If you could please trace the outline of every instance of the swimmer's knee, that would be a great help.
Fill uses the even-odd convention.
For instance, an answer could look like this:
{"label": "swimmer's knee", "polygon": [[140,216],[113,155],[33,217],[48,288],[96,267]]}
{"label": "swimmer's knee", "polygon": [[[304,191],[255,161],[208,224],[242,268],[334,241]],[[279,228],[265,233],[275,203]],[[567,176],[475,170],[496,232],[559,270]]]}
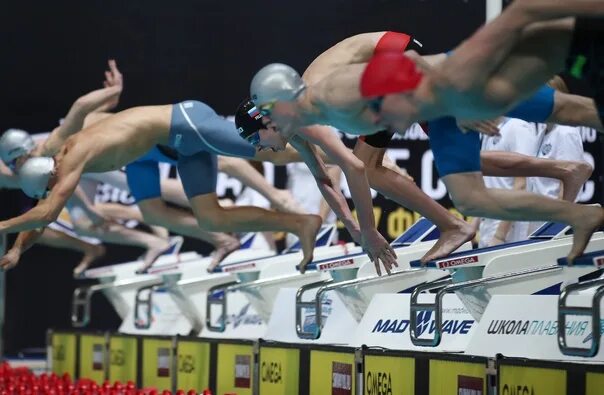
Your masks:
{"label": "swimmer's knee", "polygon": [[508,109],[512,107],[516,101],[517,97],[517,92],[513,85],[508,81],[502,78],[495,77],[490,79],[485,88],[482,99],[483,101],[483,105],[489,109],[493,116],[503,113]]}
{"label": "swimmer's knee", "polygon": [[226,218],[228,218],[226,212],[221,208],[217,209],[202,210],[204,211],[197,215],[197,220],[200,226],[205,230],[212,232],[216,232],[221,230]]}
{"label": "swimmer's knee", "polygon": [[359,141],[355,146],[353,152],[356,157],[363,163],[367,170],[370,168],[375,168],[382,167],[383,155],[385,150],[381,150],[371,146],[363,142]]}
{"label": "swimmer's knee", "polygon": [[484,209],[483,200],[479,198],[476,194],[472,193],[467,193],[462,196],[452,197],[456,209],[465,216],[479,217],[484,216]]}
{"label": "swimmer's knee", "polygon": [[88,233],[92,232],[93,226],[92,222],[90,220],[86,219],[80,219],[74,220],[72,217],[71,221],[75,231],[80,234]]}

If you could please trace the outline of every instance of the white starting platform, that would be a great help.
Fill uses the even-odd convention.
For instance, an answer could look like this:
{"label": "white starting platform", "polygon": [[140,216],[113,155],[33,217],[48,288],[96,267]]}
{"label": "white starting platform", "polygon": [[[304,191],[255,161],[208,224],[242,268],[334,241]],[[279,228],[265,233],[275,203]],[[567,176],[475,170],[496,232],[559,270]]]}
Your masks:
{"label": "white starting platform", "polygon": [[[282,277],[287,273],[295,272],[296,265],[303,258],[299,243],[295,243],[290,249],[279,255],[231,255],[211,273],[204,270],[193,275],[187,275],[181,270],[162,271],[159,266],[155,270],[161,274],[161,283],[157,285],[146,285],[138,289],[132,313],[125,320],[119,331],[126,333],[149,334],[177,334],[184,335],[193,334],[202,336],[224,338],[258,338],[265,332],[265,322],[248,299],[241,293],[231,291],[230,287],[235,287],[254,282],[261,278],[273,276]],[[328,246],[334,237],[335,226],[323,227],[317,235],[314,255],[320,257],[340,254],[346,246]]]}
{"label": "white starting platform", "polygon": [[[316,262],[311,265],[323,278],[319,281],[309,283],[297,289],[282,289],[278,298],[279,302],[273,313],[266,339],[278,341],[311,341],[323,344],[348,344],[353,342],[354,330],[364,315],[374,295],[378,293],[389,293],[410,292],[416,285],[447,276],[449,272],[420,269],[410,269],[409,261],[422,257],[434,244],[439,236],[439,232],[431,222],[425,219],[421,219],[391,243],[397,255],[398,268],[389,276],[378,276],[374,266],[367,255],[363,253],[345,255]],[[470,243],[466,243],[459,249],[464,250],[471,247]],[[291,301],[295,301],[295,313],[291,309]]]}
{"label": "white starting platform", "polygon": [[138,262],[91,270],[86,273],[88,278],[97,278],[101,284],[91,286],[89,294],[100,291],[107,295],[124,319],[120,332],[128,334],[173,335],[192,335],[207,339],[252,340],[352,347],[375,347],[398,351],[427,351],[441,353],[460,353],[490,358],[503,353],[506,357],[564,361],[604,362],[604,352],[600,346],[600,333],[604,328],[601,312],[604,292],[604,233],[595,232],[583,255],[570,266],[564,258],[572,246],[572,233],[567,226],[554,223],[545,224],[524,241],[477,249],[466,243],[449,256],[426,263],[418,261],[436,242],[440,233],[428,220],[421,219],[392,243],[397,255],[398,268],[390,275],[377,276],[374,265],[360,247],[353,245],[329,245],[336,227],[323,228],[317,236],[313,260],[301,275],[297,266],[303,256],[298,246],[280,255],[269,255],[266,250],[243,249],[233,254],[211,273],[206,270],[209,260],[192,253],[162,257],[146,275],[134,275]]}
{"label": "white starting platform", "polygon": [[[329,245],[333,229],[325,229],[318,235],[314,260],[301,275],[296,267],[303,256],[298,250],[272,257],[240,250],[211,274],[206,271],[208,261],[193,253],[181,254],[179,262],[164,256],[146,276],[131,275],[140,262],[93,270],[87,274],[100,278],[103,294],[130,295],[124,322],[131,326],[116,334],[50,333],[48,342],[54,372],[75,374],[66,361],[76,361],[79,371],[90,371],[90,359],[80,353],[88,351],[100,361],[111,361],[104,367],[106,380],[121,379],[111,358],[120,355],[123,368],[138,372],[144,386],[176,390],[188,385],[221,393],[285,395],[334,393],[341,394],[417,393],[502,394],[601,395],[604,382],[604,351],[601,345],[604,286],[604,233],[595,232],[584,254],[569,265],[565,258],[572,246],[572,235],[566,226],[552,223],[544,225],[526,241],[473,250],[467,242],[450,256],[422,264],[419,260],[434,244],[440,234],[429,221],[420,220],[393,242],[399,268],[390,275],[377,276],[374,265],[357,245]],[[128,281],[139,283],[129,289]]]}
{"label": "white starting platform", "polygon": [[[526,306],[516,300],[508,304],[500,301],[511,295],[537,303],[546,299],[544,295],[551,295],[555,301],[563,284],[576,282],[598,270],[594,265],[560,266],[557,259],[567,254],[572,244],[572,238],[566,226],[550,223],[539,229],[526,241],[457,253],[445,258],[423,265],[418,261],[411,262],[411,266],[419,269],[426,266],[430,270],[450,270],[453,276],[417,286],[410,295],[379,295],[374,298],[357,331],[355,343],[407,350],[420,349],[434,351],[462,352],[476,354],[475,342],[481,343],[479,339],[483,334],[482,316],[489,310],[489,323],[506,313],[503,305],[507,305],[507,311],[518,312],[518,306]],[[519,349],[520,357],[547,358],[538,347],[530,347],[530,343]],[[601,250],[604,245],[604,235],[598,231],[593,236],[585,252]],[[489,356],[509,350],[490,337],[490,350],[478,345]],[[556,313],[549,314],[550,321],[556,321]],[[532,348],[538,355],[529,355]]]}
{"label": "white starting platform", "polygon": [[[275,257],[230,265],[221,265],[220,270],[236,276],[236,281],[221,284],[211,288],[207,294],[206,307],[206,325],[200,334],[205,337],[258,339],[266,336],[267,325],[277,304],[281,302],[278,296],[281,289],[288,287],[296,287],[322,280],[322,274],[311,270],[304,274],[300,274],[297,266],[303,256],[296,246],[296,252],[284,254]],[[322,230],[318,236],[315,250],[313,255],[315,260],[327,259],[336,256],[340,256],[346,252],[357,253],[361,249],[353,244],[339,245],[329,245],[337,228],[333,226]],[[242,319],[242,312],[253,312],[258,318],[250,320]],[[256,327],[246,327],[248,323]]]}
{"label": "white starting platform", "polygon": [[[86,270],[81,279],[86,280],[97,280],[98,284],[81,286],[75,289],[72,301],[72,325],[76,327],[84,327],[89,324],[92,310],[92,298],[95,294],[100,292],[105,295],[123,321],[122,326],[126,333],[132,332],[131,328],[136,329],[134,323],[131,319],[134,314],[135,303],[138,298],[139,289],[161,286],[166,278],[173,279],[175,275],[186,278],[206,273],[206,269],[212,260],[208,257],[205,258],[195,252],[185,252],[185,253],[166,255],[159,257],[153,266],[144,274],[135,273],[143,265],[141,260]],[[250,233],[241,238],[241,247],[226,258],[225,263],[246,259],[270,256],[272,252],[264,248],[258,248],[255,234]]]}

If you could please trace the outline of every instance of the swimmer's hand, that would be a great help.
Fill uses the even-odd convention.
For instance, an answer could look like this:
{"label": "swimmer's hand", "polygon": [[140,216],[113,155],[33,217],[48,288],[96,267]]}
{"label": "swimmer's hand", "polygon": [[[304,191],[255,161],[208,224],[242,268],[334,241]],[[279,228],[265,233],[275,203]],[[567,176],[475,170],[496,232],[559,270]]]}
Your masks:
{"label": "swimmer's hand", "polygon": [[396,258],[396,254],[392,248],[383,237],[376,229],[372,229],[368,232],[362,232],[361,244],[375,266],[377,274],[381,276],[380,260],[383,264],[385,269],[388,274],[390,274],[393,266],[399,267]]}
{"label": "swimmer's hand", "polygon": [[108,60],[109,71],[105,71],[105,75],[104,88],[111,88],[115,93],[104,103],[97,109],[94,111],[101,112],[109,111],[113,109],[117,106],[119,102],[120,96],[123,90],[123,77],[121,73],[117,67],[116,61],[112,59]]}
{"label": "swimmer's hand", "polygon": [[11,249],[1,258],[0,259],[0,267],[5,271],[13,268],[19,263],[20,255],[19,251],[12,249]]}
{"label": "swimmer's hand", "polygon": [[499,136],[500,134],[498,123],[493,120],[473,121],[467,121],[457,120],[457,124],[461,131],[465,133],[472,131],[484,134],[490,136]]}
{"label": "swimmer's hand", "polygon": [[77,99],[75,104],[82,111],[87,114],[94,112],[106,112],[111,110],[116,107],[119,102],[120,97],[123,90],[123,78],[114,60],[109,60],[109,71],[105,71],[105,75],[104,88],[92,91]]}

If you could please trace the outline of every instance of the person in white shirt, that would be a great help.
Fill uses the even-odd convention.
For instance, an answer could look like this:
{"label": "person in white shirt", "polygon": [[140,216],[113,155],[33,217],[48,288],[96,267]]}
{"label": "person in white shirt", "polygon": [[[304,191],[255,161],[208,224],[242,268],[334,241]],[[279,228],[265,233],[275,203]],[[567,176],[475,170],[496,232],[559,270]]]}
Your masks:
{"label": "person in white shirt", "polygon": [[[295,198],[297,202],[307,213],[320,215],[324,225],[330,225],[336,223],[336,216],[323,197],[316,185],[314,177],[305,163],[291,163],[287,165],[287,188]],[[329,166],[327,171],[334,185],[339,186],[341,182],[342,170],[336,166]],[[286,245],[289,246],[295,242],[296,238],[292,235],[287,234]]]}
{"label": "person in white shirt", "polygon": [[[500,135],[489,136],[483,134],[481,151],[497,151],[514,152],[529,156],[535,156],[537,136],[534,130],[529,123],[522,120],[502,117],[498,120],[499,124]],[[521,240],[526,238],[528,223],[518,221],[513,222],[487,218],[480,218],[479,233],[479,247],[483,247]],[[484,176],[484,183],[487,188],[526,190],[526,179],[522,177],[496,177]]]}
{"label": "person in white shirt", "polygon": [[[580,128],[553,124],[534,124],[533,127],[536,131],[539,139],[536,155],[537,158],[542,158],[581,162],[587,163],[584,158],[584,153]],[[537,177],[530,177],[527,182],[528,190],[531,192],[549,197],[555,199],[561,198],[564,192],[563,187],[559,180],[549,178]],[[543,222],[531,222],[529,228],[531,232],[540,226]],[[588,179],[591,174],[591,172],[585,176],[584,182]],[[577,194],[571,198],[576,201],[579,195]]]}

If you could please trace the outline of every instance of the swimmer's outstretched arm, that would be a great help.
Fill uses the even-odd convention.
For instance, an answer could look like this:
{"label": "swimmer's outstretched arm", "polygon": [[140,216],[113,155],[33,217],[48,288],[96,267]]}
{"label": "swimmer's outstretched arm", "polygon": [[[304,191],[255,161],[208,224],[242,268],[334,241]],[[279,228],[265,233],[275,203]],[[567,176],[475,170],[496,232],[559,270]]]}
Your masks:
{"label": "swimmer's outstretched arm", "polygon": [[604,3],[600,0],[516,0],[509,6],[510,12],[523,13],[529,16],[531,21],[539,21],[562,18],[570,16],[580,16],[591,17],[604,16]]}
{"label": "swimmer's outstretched arm", "polygon": [[346,201],[339,188],[339,184],[334,184],[323,161],[319,157],[316,152],[316,148],[296,135],[289,141],[298,151],[314,177],[318,187],[325,200],[338,217],[344,224],[354,240],[360,244],[360,230],[359,225],[352,215]]}
{"label": "swimmer's outstretched arm", "polygon": [[257,151],[254,157],[249,159],[256,161],[265,161],[270,162],[276,165],[285,165],[289,163],[302,162],[303,160],[301,156],[298,151],[289,145],[282,151],[271,151],[267,150]]}
{"label": "swimmer's outstretched arm", "polygon": [[456,48],[453,54],[425,75],[432,83],[436,90],[453,88],[456,90],[464,92],[484,82],[502,62],[516,44],[522,37],[524,29],[531,21],[530,17],[525,13],[512,12],[508,9],[491,22],[483,26],[475,33]]}
{"label": "swimmer's outstretched arm", "polygon": [[497,69],[514,46],[522,39],[524,33],[533,23],[575,15],[581,15],[593,17],[604,16],[604,3],[600,0],[516,0],[505,11],[491,22],[479,29],[475,34],[465,41],[456,49],[454,54],[444,62],[439,70],[439,76],[433,76],[437,86],[445,87],[450,86],[462,91],[467,91],[477,82],[483,81]]}
{"label": "swimmer's outstretched arm", "polygon": [[[283,151],[276,151],[276,152],[268,150],[257,151],[254,157],[248,159],[255,161],[265,161],[273,163],[275,165],[286,165],[289,163],[295,163],[304,161],[299,152],[290,145],[288,144]],[[334,161],[326,155],[324,151],[319,147],[315,147],[317,154],[325,164],[334,164]]]}
{"label": "swimmer's outstretched arm", "polygon": [[0,258],[0,268],[3,270],[7,270],[17,265],[20,259],[21,255],[37,242],[41,237],[44,232],[44,227],[39,229],[31,230],[19,233],[18,237],[10,250],[8,250],[4,256]]}
{"label": "swimmer's outstretched arm", "polygon": [[77,186],[81,175],[81,170],[75,170],[61,176],[50,192],[47,198],[39,201],[35,207],[21,215],[11,219],[0,222],[0,233],[8,233],[17,232],[45,227],[56,219]]}
{"label": "swimmer's outstretched arm", "polygon": [[67,138],[83,129],[85,119],[91,112],[106,111],[112,109],[118,104],[123,88],[123,78],[114,60],[110,60],[109,65],[110,71],[105,72],[104,88],[92,91],[82,96],[75,101],[71,107],[62,124],[53,130],[47,139],[34,151],[34,155],[39,156],[54,156],[67,139]]}
{"label": "swimmer's outstretched arm", "polygon": [[[395,252],[382,236],[376,229],[371,196],[364,163],[356,157],[327,126],[311,126],[300,129],[295,138],[320,146],[325,152],[344,172],[352,195],[357,213],[361,236],[361,244],[375,265],[377,274],[381,274],[379,262],[383,262],[387,272],[390,273],[392,266],[398,266]],[[339,207],[331,207],[336,211]]]}
{"label": "swimmer's outstretched arm", "polygon": [[0,258],[0,268],[5,270],[12,267],[18,263],[20,256],[38,241],[42,235],[45,228],[36,229],[20,232],[13,245],[10,250],[7,251],[4,257]]}
{"label": "swimmer's outstretched arm", "polygon": [[375,222],[369,184],[367,178],[363,162],[358,159],[342,142],[334,133],[324,127],[318,126],[302,128],[298,135],[303,139],[310,143],[320,146],[342,170],[346,176],[357,211],[361,230],[371,229],[375,229]]}

